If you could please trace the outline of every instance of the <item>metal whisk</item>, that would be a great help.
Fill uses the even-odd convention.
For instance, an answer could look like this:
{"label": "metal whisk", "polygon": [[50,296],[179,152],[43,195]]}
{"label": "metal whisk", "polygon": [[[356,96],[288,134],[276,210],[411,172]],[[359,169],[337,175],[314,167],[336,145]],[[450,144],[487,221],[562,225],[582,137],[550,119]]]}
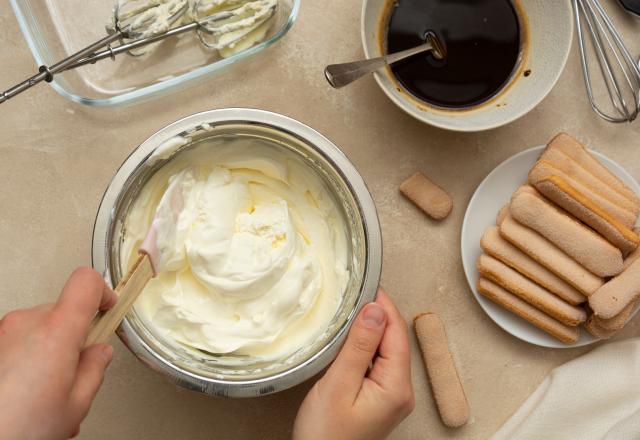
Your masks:
{"label": "metal whisk", "polygon": [[[640,109],[640,69],[636,61],[631,55],[616,28],[598,0],[573,0],[574,12],[583,72],[589,101],[594,111],[605,120],[616,123],[625,122],[632,122],[638,116]],[[590,35],[589,40],[610,99],[608,104],[600,103],[594,93],[587,52],[587,39],[585,35],[585,29]]]}
{"label": "metal whisk", "polygon": [[[35,85],[43,81],[51,82],[55,74],[99,61],[108,58],[114,59],[117,54],[125,52],[135,56],[141,55],[136,49],[152,44],[173,36],[196,30],[200,40],[206,47],[217,49],[234,44],[258,26],[264,23],[274,15],[278,0],[229,0],[225,2],[217,0],[120,0],[114,9],[113,22],[107,28],[108,35],[74,54],[51,66],[39,66],[39,73],[0,94],[0,104]],[[115,47],[110,46],[118,39],[122,43]],[[171,26],[185,21],[187,23],[176,27]],[[250,26],[244,25],[249,17]],[[231,33],[231,37],[220,39]]]}

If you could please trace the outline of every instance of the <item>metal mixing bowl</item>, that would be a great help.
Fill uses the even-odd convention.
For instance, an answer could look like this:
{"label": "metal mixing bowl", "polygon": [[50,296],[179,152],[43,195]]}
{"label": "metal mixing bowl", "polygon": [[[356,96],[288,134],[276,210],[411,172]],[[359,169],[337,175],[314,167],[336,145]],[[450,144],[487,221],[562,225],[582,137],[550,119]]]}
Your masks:
{"label": "metal mixing bowl", "polygon": [[[120,326],[118,334],[127,347],[146,365],[183,387],[208,394],[235,397],[251,397],[277,392],[301,383],[318,373],[334,359],[358,311],[375,297],[380,277],[382,259],[381,234],[375,206],[362,178],[348,159],[333,143],[311,128],[290,118],[270,112],[252,109],[223,109],[204,112],[187,117],[160,130],[135,149],[118,170],[103,196],[94,225],[92,254],[94,268],[103,274],[108,285],[115,286],[122,276],[120,250],[125,232],[124,223],[129,209],[145,183],[158,169],[185,150],[217,137],[253,137],[274,148],[287,149],[302,158],[309,171],[319,176],[335,199],[346,222],[350,247],[349,269],[351,276],[341,304],[331,323],[314,344],[302,348],[285,359],[274,362],[263,362],[239,357],[235,364],[216,356],[185,347],[154,333],[154,329],[143,322],[133,308]],[[189,137],[190,141],[185,145],[174,142],[177,136]]]}

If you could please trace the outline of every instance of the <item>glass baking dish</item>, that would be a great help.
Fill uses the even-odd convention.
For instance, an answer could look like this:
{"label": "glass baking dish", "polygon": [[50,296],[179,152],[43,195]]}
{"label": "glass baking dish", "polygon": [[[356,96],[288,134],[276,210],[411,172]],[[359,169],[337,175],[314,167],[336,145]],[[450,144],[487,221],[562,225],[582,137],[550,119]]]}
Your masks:
{"label": "glass baking dish", "polygon": [[[221,58],[218,53],[203,46],[196,37],[195,32],[166,40],[153,52],[143,57],[133,57],[126,54],[119,55],[113,60],[107,59],[56,75],[51,84],[56,91],[70,100],[90,106],[109,106],[135,103],[191,86],[267,48],[284,36],[294,23],[298,13],[301,0],[279,0],[272,23],[263,42],[227,58]],[[109,20],[116,0],[11,0],[11,4],[22,32],[38,65],[51,65],[106,35],[105,26]],[[26,78],[36,72],[25,72]]]}

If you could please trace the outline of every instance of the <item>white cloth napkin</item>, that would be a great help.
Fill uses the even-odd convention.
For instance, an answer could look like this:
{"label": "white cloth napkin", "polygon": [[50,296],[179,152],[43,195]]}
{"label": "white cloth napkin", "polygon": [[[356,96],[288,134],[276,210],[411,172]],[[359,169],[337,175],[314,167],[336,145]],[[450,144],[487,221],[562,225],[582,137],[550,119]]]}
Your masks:
{"label": "white cloth napkin", "polygon": [[583,356],[554,369],[538,388],[492,438],[492,440],[524,440],[528,439],[563,440],[593,440],[597,439],[618,440],[640,440],[640,337],[629,340],[604,345]]}

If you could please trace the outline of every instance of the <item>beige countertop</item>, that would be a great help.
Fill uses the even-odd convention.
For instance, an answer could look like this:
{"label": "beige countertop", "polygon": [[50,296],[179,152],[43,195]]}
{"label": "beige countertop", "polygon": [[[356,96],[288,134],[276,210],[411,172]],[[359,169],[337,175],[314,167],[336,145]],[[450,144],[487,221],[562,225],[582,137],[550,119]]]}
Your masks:
{"label": "beige countertop", "polygon": [[[289,35],[251,66],[238,69],[239,80],[227,74],[183,92],[130,108],[93,109],[68,102],[44,84],[0,106],[0,172],[4,189],[0,194],[0,242],[4,247],[0,263],[0,316],[10,310],[55,300],[66,277],[75,266],[89,264],[93,220],[102,194],[114,172],[131,150],[157,129],[185,115],[214,108],[241,106],[267,109],[299,119],[326,135],[345,151],[367,181],[379,211],[384,241],[383,283],[408,321],[418,313],[429,309],[442,314],[471,407],[471,423],[455,432],[444,428],[436,414],[415,340],[413,346],[413,377],[417,399],[416,411],[392,434],[392,439],[458,438],[463,439],[486,439],[514,412],[551,369],[590,349],[550,350],[526,344],[503,332],[484,314],[472,296],[464,278],[459,251],[461,224],[466,205],[478,184],[495,166],[518,151],[547,142],[555,133],[566,130],[625,166],[634,177],[640,178],[640,124],[614,126],[601,121],[591,111],[586,100],[577,52],[573,52],[564,74],[550,95],[529,115],[505,127],[484,133],[462,134],[439,130],[418,122],[393,105],[370,77],[338,92],[329,88],[322,75],[324,64],[362,57],[359,33],[360,1],[305,0],[299,20]],[[146,368],[114,337],[116,353],[102,389],[82,429],[80,439],[288,439],[296,411],[311,383],[271,396],[246,401],[212,398],[181,390]],[[0,87],[10,86],[35,71],[33,60],[7,1],[0,3]],[[397,192],[400,182],[418,169],[427,174],[449,191],[456,203],[452,215],[440,224],[429,220]],[[625,34],[637,36],[640,23],[616,13]],[[635,321],[617,339],[640,336],[640,320]],[[640,41],[635,37],[632,53],[640,51]]]}

